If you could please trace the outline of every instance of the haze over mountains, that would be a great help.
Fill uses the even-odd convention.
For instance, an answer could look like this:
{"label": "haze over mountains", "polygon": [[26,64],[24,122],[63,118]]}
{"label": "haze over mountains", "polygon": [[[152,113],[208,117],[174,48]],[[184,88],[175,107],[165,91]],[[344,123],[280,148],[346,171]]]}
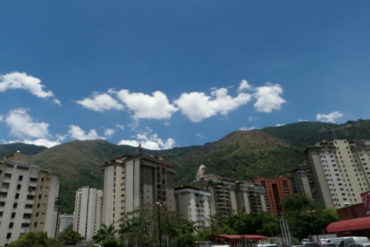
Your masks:
{"label": "haze over mountains", "polygon": [[[370,139],[370,120],[358,120],[339,125],[335,124],[315,122],[299,122],[276,127],[270,127],[259,130],[244,131],[240,130],[231,133],[218,141],[199,146],[182,147],[159,151],[143,150],[147,154],[158,154],[177,167],[177,184],[182,184],[193,181],[197,167],[201,164],[205,164],[209,173],[214,173],[235,179],[249,179],[259,176],[272,177],[286,174],[305,159],[303,151],[305,147],[321,140],[344,139]],[[133,154],[138,150],[134,147],[113,144],[103,140],[95,140],[93,141],[75,141],[48,148],[19,143],[0,145],[0,155],[2,156],[18,150],[23,153],[31,155],[31,162],[53,171],[60,179],[60,203],[62,207],[62,211],[71,213],[73,209],[75,192],[79,187],[86,185],[102,188],[102,177],[100,166],[106,161],[125,154]]]}

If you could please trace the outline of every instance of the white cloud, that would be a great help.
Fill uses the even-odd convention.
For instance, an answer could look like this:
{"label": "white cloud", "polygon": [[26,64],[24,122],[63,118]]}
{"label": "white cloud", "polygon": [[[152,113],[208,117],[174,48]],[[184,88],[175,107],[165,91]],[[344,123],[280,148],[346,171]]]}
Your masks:
{"label": "white cloud", "polygon": [[326,114],[317,114],[316,116],[316,120],[323,122],[335,123],[335,121],[339,118],[343,117],[343,114],[341,112],[337,111],[333,111],[333,112]]}
{"label": "white cloud", "polygon": [[[0,75],[0,92],[4,92],[11,89],[21,89],[25,90],[38,97],[43,98],[48,98],[55,97],[53,93],[49,90],[49,91],[44,90],[45,86],[42,84],[40,79],[26,74],[27,73],[15,72],[11,72],[11,73]],[[59,100],[55,98],[53,102],[59,105],[60,105],[60,101]]]}
{"label": "white cloud", "polygon": [[124,125],[118,124],[116,124],[116,127],[121,130],[124,130],[125,129]]}
{"label": "white cloud", "polygon": [[239,86],[238,91],[238,92],[246,90],[252,90],[252,87],[246,80],[242,80]]}
{"label": "white cloud", "polygon": [[207,118],[220,114],[225,116],[231,111],[247,103],[251,100],[251,95],[246,93],[239,93],[235,98],[231,97],[228,93],[228,89],[224,88],[218,89],[212,89],[211,96],[209,96],[202,92],[197,92],[183,93],[180,98],[175,101],[175,103],[180,109],[182,113],[188,117],[191,121],[195,122],[199,122]]}
{"label": "white cloud", "polygon": [[15,140],[7,142],[9,143],[14,143],[19,142],[27,144],[31,144],[39,146],[44,146],[48,148],[55,146],[60,144],[61,143],[57,141],[53,141],[45,138],[40,138],[33,140],[26,139],[20,140]]}
{"label": "white cloud", "polygon": [[280,127],[285,125],[287,124],[279,124],[279,123],[274,126],[276,127]]}
{"label": "white cloud", "polygon": [[28,114],[28,110],[23,108],[17,108],[19,109],[14,109],[9,112],[5,119],[6,124],[10,127],[10,133],[15,136],[20,137],[26,137],[41,138],[45,137],[49,135],[49,131],[48,130],[49,124],[44,122],[34,122],[30,115]]}
{"label": "white cloud", "polygon": [[0,114],[0,122],[4,121],[3,120],[3,118]]}
{"label": "white cloud", "polygon": [[202,140],[205,140],[206,138],[204,135],[200,133],[196,133],[195,136],[196,137]]}
{"label": "white cloud", "polygon": [[172,115],[177,109],[174,105],[170,104],[166,94],[159,91],[155,91],[151,95],[140,93],[131,93],[127,90],[124,89],[117,92],[113,91],[114,90],[109,90],[110,93],[116,93],[118,97],[128,108],[134,112],[133,119],[169,119]]}
{"label": "white cloud", "polygon": [[274,110],[280,110],[282,104],[286,102],[280,95],[284,92],[283,91],[282,87],[278,84],[272,85],[274,84],[268,83],[266,85],[261,87],[257,87],[255,90],[254,97],[255,97],[257,101],[255,102],[254,106],[256,110],[261,112],[268,113],[272,112]]}
{"label": "white cloud", "polygon": [[248,131],[253,130],[256,128],[253,126],[251,127],[242,127],[238,130],[244,131]]}
{"label": "white cloud", "polygon": [[104,136],[108,138],[112,136],[114,133],[115,135],[115,130],[113,129],[105,129]]}
{"label": "white cloud", "polygon": [[85,107],[86,108],[96,111],[101,112],[113,109],[118,110],[122,110],[124,107],[116,100],[106,93],[102,94],[93,93],[92,97],[87,98],[77,101],[77,103]]}
{"label": "white cloud", "polygon": [[117,144],[120,145],[128,145],[136,147],[137,147],[140,143],[143,148],[153,150],[157,150],[168,149],[173,148],[175,144],[175,140],[172,138],[168,138],[167,140],[163,140],[156,134],[149,135],[145,133],[143,134],[137,134],[135,139],[130,139],[122,140]]}
{"label": "white cloud", "polygon": [[95,129],[91,129],[87,132],[86,132],[78,126],[71,124],[70,127],[69,132],[68,132],[71,138],[79,140],[92,140],[101,139],[105,139],[104,137],[100,137],[97,133]]}

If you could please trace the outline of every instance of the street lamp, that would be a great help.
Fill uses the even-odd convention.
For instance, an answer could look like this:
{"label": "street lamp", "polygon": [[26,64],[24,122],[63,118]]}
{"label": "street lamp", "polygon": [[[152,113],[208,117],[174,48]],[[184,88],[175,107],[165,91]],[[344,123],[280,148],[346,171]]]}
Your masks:
{"label": "street lamp", "polygon": [[161,216],[160,209],[163,205],[164,207],[164,203],[163,203],[159,201],[158,201],[154,204],[156,204],[158,211],[158,239],[159,247],[162,247],[162,241],[161,237],[162,239],[161,224]]}
{"label": "street lamp", "polygon": [[[315,229],[314,213],[316,212],[314,209],[312,210],[307,210],[307,214],[308,212],[311,216],[312,222],[312,235],[314,235]],[[319,238],[317,232],[316,233],[317,242],[319,242]]]}

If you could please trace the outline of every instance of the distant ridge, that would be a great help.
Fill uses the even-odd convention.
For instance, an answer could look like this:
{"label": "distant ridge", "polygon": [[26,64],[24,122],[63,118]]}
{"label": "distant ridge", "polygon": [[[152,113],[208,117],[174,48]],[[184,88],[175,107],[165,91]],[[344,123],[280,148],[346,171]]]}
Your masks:
{"label": "distant ridge", "polygon": [[[333,140],[335,135],[338,139],[370,139],[370,120],[357,120],[338,125],[329,123],[311,122],[298,122],[276,127],[270,127],[258,130],[242,131],[234,131],[218,141],[207,143],[202,146],[181,147],[159,151],[143,150],[144,153],[160,155],[169,162],[175,164],[177,168],[177,184],[185,184],[194,179],[197,169],[200,164],[206,165],[207,171],[235,179],[249,179],[258,176],[272,177],[286,174],[304,159],[303,149],[307,146],[322,140]],[[0,154],[4,155],[19,150],[23,153],[30,154],[33,162],[51,170],[59,176],[61,185],[60,190],[60,202],[62,206],[62,212],[72,212],[74,203],[75,190],[79,187],[85,185],[95,186],[101,189],[102,183],[102,177],[100,166],[106,161],[125,154],[133,154],[137,151],[135,147],[116,145],[103,140],[96,140],[92,141],[75,141],[63,144],[47,149],[43,147],[18,143],[12,144],[0,145]]]}

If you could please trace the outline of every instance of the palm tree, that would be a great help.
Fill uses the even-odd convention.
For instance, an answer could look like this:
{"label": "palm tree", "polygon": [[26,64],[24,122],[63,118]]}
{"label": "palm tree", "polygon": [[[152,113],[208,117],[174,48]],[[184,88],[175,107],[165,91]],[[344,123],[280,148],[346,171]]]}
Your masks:
{"label": "palm tree", "polygon": [[102,243],[102,242],[110,240],[115,239],[115,234],[117,231],[114,226],[113,224],[109,225],[108,227],[104,224],[103,223],[101,227],[98,231],[97,234],[93,236],[93,240],[98,243]]}

